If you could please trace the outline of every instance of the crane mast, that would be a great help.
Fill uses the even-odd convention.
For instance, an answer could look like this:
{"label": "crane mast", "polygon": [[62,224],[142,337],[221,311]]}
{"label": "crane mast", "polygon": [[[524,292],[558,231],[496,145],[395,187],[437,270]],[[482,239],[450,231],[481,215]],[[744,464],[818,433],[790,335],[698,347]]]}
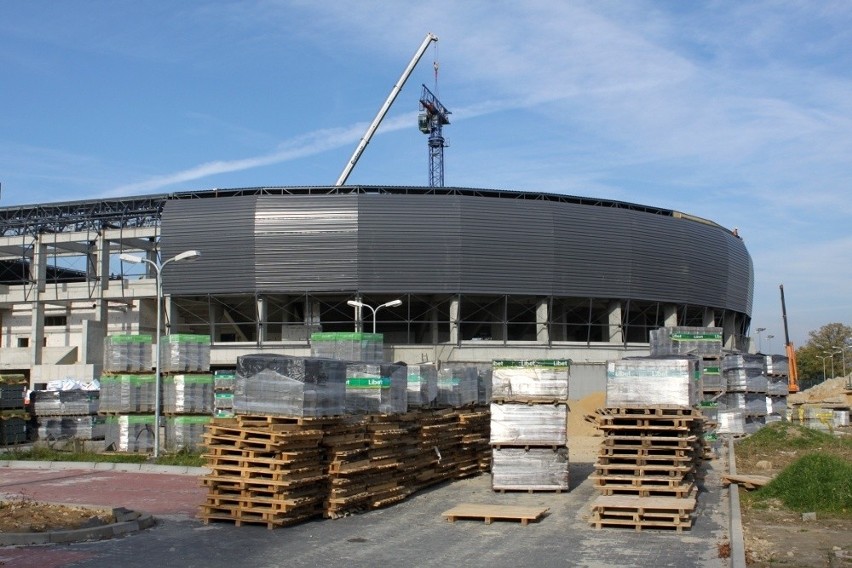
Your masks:
{"label": "crane mast", "polygon": [[794,344],[790,340],[788,327],[786,305],[785,301],[783,284],[780,284],[780,291],[783,323],[784,325],[786,355],[788,359],[788,387],[790,393],[798,392],[798,374],[797,363]]}
{"label": "crane mast", "polygon": [[334,186],[341,186],[345,184],[354,167],[393,103],[417,64],[431,43],[439,41],[437,37],[431,33],[427,33],[427,35],[398,80],[372,122],[361,139],[350,159],[337,180]]}
{"label": "crane mast", "polygon": [[444,175],[443,158],[446,145],[442,132],[442,126],[450,124],[448,116],[451,113],[424,84],[422,88],[422,93],[420,99],[420,105],[421,111],[418,116],[418,126],[423,134],[429,134],[428,142],[429,156],[429,187],[444,187]]}

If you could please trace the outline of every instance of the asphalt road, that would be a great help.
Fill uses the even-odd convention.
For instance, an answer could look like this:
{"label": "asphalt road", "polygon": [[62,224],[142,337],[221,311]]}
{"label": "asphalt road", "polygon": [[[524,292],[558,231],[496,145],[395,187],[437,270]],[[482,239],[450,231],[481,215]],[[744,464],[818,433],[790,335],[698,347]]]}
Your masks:
{"label": "asphalt road", "polygon": [[[648,566],[663,567],[724,567],[728,561],[718,558],[718,544],[727,538],[728,506],[719,478],[720,462],[707,462],[692,529],[681,533],[660,530],[594,529],[587,521],[590,506],[597,494],[588,476],[592,471],[592,463],[571,463],[572,490],[566,493],[494,493],[488,475],[447,483],[420,493],[399,504],[381,510],[334,520],[320,519],[291,527],[269,530],[264,526],[235,526],[227,521],[205,525],[193,517],[206,492],[195,476],[146,473],[103,472],[88,470],[44,471],[21,469],[0,469],[0,493],[7,495],[25,494],[39,500],[107,506],[122,506],[155,514],[160,523],[154,528],[114,540],[67,545],[0,549],[0,565],[21,568],[98,567],[144,568],[177,566],[207,568],[344,566],[348,568],[371,567],[522,567],[527,568],[561,566],[602,567]],[[550,511],[539,521],[525,525],[509,521],[486,524],[480,520],[447,521],[440,514],[461,503],[487,503],[547,507]]]}

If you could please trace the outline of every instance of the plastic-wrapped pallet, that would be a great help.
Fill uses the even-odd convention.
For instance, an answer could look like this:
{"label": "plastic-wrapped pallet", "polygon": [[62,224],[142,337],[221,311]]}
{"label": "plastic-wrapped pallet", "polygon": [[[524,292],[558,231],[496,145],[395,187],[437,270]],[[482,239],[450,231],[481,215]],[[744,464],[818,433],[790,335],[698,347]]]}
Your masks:
{"label": "plastic-wrapped pallet", "polygon": [[677,327],[663,327],[650,331],[650,356],[690,355],[701,356],[721,356],[723,346],[722,342],[723,338],[722,328],[716,327],[694,327],[681,326]]}
{"label": "plastic-wrapped pallet", "polygon": [[8,416],[0,420],[0,446],[23,443],[27,441],[27,422],[23,417],[17,416]]}
{"label": "plastic-wrapped pallet", "polygon": [[106,337],[104,341],[104,371],[117,373],[136,372],[150,372],[153,367],[152,356],[152,336],[140,334],[141,335],[111,335]]}
{"label": "plastic-wrapped pallet", "polygon": [[100,391],[80,390],[74,390],[60,391],[56,390],[34,391],[30,394],[33,414],[37,416],[87,415],[98,413]]}
{"label": "plastic-wrapped pallet", "polygon": [[746,391],[767,393],[768,380],[761,370],[749,368],[734,368],[723,371],[723,375],[727,386],[727,390],[732,391]]}
{"label": "plastic-wrapped pallet", "polygon": [[214,395],[214,405],[213,414],[217,417],[229,417],[234,416],[233,408],[234,400],[234,396],[233,392],[216,392]]}
{"label": "plastic-wrapped pallet", "polygon": [[538,404],[515,404],[509,403],[503,404],[493,403],[489,406],[491,411],[490,438],[491,446],[564,446],[567,442],[567,406],[563,404],[552,405]]}
{"label": "plastic-wrapped pallet", "polygon": [[459,376],[467,373],[477,376],[477,398],[476,403],[482,405],[486,405],[490,403],[492,399],[492,375],[493,371],[491,363],[473,362],[447,361],[441,365],[441,369],[448,373],[454,372]]}
{"label": "plastic-wrapped pallet", "polygon": [[355,332],[319,332],[311,334],[311,355],[315,358],[326,358],[347,361],[356,361],[374,363],[380,363],[384,361],[383,350],[383,334]]}
{"label": "plastic-wrapped pallet", "polygon": [[200,414],[213,412],[213,388],[214,380],[213,375],[205,374],[180,374],[178,375],[167,375],[162,378],[162,388],[163,412],[175,414]]}
{"label": "plastic-wrapped pallet", "polygon": [[731,434],[736,435],[745,433],[745,413],[741,410],[718,410],[718,420],[719,424],[717,432],[720,434]]}
{"label": "plastic-wrapped pallet", "polygon": [[91,440],[99,440],[104,439],[106,431],[106,418],[98,416],[49,416],[37,418],[37,440],[64,440],[68,439]]}
{"label": "plastic-wrapped pallet", "polygon": [[265,355],[258,354],[237,357],[237,364],[233,406],[235,414],[248,414],[311,417],[341,415],[345,413],[346,384],[346,362],[337,360],[314,358],[303,358],[278,355]]}
{"label": "plastic-wrapped pallet", "polygon": [[143,453],[153,452],[154,443],[154,431],[155,419],[154,415],[121,415],[105,417],[105,449],[122,452]]}
{"label": "plastic-wrapped pallet", "polygon": [[105,375],[100,378],[101,392],[99,404],[99,412],[106,413],[120,413],[153,412],[155,403],[156,379],[155,375],[139,375],[125,374],[123,375]]}
{"label": "plastic-wrapped pallet", "polygon": [[203,446],[204,442],[203,437],[206,427],[211,421],[211,416],[171,416],[166,419],[165,424],[166,449],[170,451],[175,451],[186,450],[193,451]]}
{"label": "plastic-wrapped pallet", "polygon": [[767,385],[766,392],[768,395],[785,396],[789,394],[789,383],[787,377],[767,377]]}
{"label": "plastic-wrapped pallet", "polygon": [[437,381],[438,391],[437,402],[439,406],[460,407],[477,403],[479,396],[479,374],[477,368],[470,366],[459,367],[453,366],[442,366],[438,371],[438,377]]}
{"label": "plastic-wrapped pallet", "polygon": [[765,370],[768,375],[780,375],[787,376],[789,373],[789,362],[788,357],[781,355],[765,355]]}
{"label": "plastic-wrapped pallet", "polygon": [[227,370],[229,371],[221,370],[214,371],[214,389],[218,391],[224,391],[233,392],[236,375],[235,371]]}
{"label": "plastic-wrapped pallet", "polygon": [[346,412],[352,414],[399,414],[407,412],[408,403],[407,380],[408,372],[406,364],[396,364],[346,363],[346,383],[345,406]]}
{"label": "plastic-wrapped pallet", "polygon": [[569,490],[569,461],[567,448],[517,448],[506,447],[492,450],[492,490]]}
{"label": "plastic-wrapped pallet", "polygon": [[420,364],[408,365],[407,370],[408,374],[407,379],[407,384],[408,406],[411,408],[426,407],[430,406],[436,401],[438,393],[437,380],[437,368],[434,363],[424,363]]}
{"label": "plastic-wrapped pallet", "polygon": [[0,383],[0,410],[17,410],[25,408],[25,393],[27,388],[27,384],[4,384]]}
{"label": "plastic-wrapped pallet", "polygon": [[699,385],[700,379],[697,359],[691,357],[649,358],[640,358],[636,357],[607,362],[606,406],[610,408],[621,407],[662,407],[691,408],[700,401]]}
{"label": "plastic-wrapped pallet", "polygon": [[720,397],[720,401],[724,408],[730,410],[741,410],[746,416],[763,415],[767,414],[765,394],[760,393],[729,392]]}
{"label": "plastic-wrapped pallet", "polygon": [[566,359],[557,360],[493,360],[492,391],[492,399],[497,400],[516,401],[539,400],[567,400],[569,395],[568,389],[571,360]]}
{"label": "plastic-wrapped pallet", "polygon": [[700,363],[701,383],[703,391],[720,392],[726,390],[726,382],[722,375],[719,359],[716,358],[712,359],[700,359]]}
{"label": "plastic-wrapped pallet", "polygon": [[161,373],[204,373],[210,371],[210,336],[193,334],[171,334],[163,337],[160,346],[160,357]]}

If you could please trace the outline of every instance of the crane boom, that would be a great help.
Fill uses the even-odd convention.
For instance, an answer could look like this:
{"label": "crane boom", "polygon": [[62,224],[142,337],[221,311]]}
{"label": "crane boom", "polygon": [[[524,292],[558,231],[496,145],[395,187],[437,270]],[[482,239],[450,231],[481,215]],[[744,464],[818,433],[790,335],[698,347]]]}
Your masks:
{"label": "crane boom", "polygon": [[438,37],[428,32],[422,43],[403,72],[399,79],[393,87],[389,95],[375,117],[358,144],[349,161],[343,170],[334,186],[341,186],[345,184],[355,165],[391,106],[422,56],[430,44],[434,41],[438,41]]}
{"label": "crane boom", "polygon": [[785,337],[785,345],[786,355],[788,359],[788,387],[791,394],[799,391],[797,364],[794,344],[790,341],[788,327],[786,307],[783,284],[780,284],[780,290]]}

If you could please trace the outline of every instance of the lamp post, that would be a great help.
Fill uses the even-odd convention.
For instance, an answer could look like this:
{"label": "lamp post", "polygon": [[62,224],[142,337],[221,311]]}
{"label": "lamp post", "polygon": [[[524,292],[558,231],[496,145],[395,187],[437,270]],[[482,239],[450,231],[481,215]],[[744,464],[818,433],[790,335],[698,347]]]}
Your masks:
{"label": "lamp post", "polygon": [[372,311],[373,319],[373,333],[376,334],[376,322],[377,324],[376,315],[377,311],[384,308],[396,307],[402,305],[402,300],[396,299],[380,305],[374,308],[371,306],[360,301],[352,300],[347,301],[347,304],[353,307],[360,308],[366,307]]}
{"label": "lamp post", "polygon": [[[823,379],[825,380],[827,379],[826,370],[826,365],[825,361],[830,357],[830,355],[826,355],[824,356],[820,356],[823,362]],[[826,353],[828,352],[823,352]]]}
{"label": "lamp post", "polygon": [[834,355],[843,353],[842,349],[837,351],[832,352],[828,355],[831,357],[831,362],[832,378],[836,378],[834,363]]}
{"label": "lamp post", "polygon": [[159,457],[160,439],[159,433],[160,425],[160,415],[161,357],[161,314],[163,294],[162,289],[162,271],[165,266],[172,262],[197,259],[201,253],[197,250],[187,250],[163,262],[157,262],[137,256],[124,253],[118,257],[123,261],[138,264],[146,263],[153,267],[155,271],[157,308],[156,313],[156,333],[157,343],[155,351],[155,404],[154,450],[153,454],[155,458]]}
{"label": "lamp post", "polygon": [[758,338],[758,352],[759,354],[762,350],[761,343],[761,334],[767,329],[764,327],[759,327],[754,331],[756,331]]}

